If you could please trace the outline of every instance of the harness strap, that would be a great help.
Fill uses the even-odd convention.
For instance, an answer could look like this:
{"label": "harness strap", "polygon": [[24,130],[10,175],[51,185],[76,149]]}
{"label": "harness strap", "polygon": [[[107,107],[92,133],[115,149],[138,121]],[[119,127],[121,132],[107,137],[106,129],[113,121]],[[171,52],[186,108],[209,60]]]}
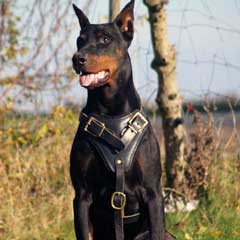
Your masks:
{"label": "harness strap", "polygon": [[142,132],[148,124],[148,121],[140,111],[138,111],[130,117],[126,125],[122,130],[121,128],[121,132],[117,134],[114,130],[106,126],[106,124],[93,116],[89,116],[83,112],[81,113],[80,118],[80,129],[85,132],[89,135],[95,138],[99,138],[105,142],[115,150],[119,152],[126,148],[131,141],[135,138],[135,136]]}
{"label": "harness strap", "polygon": [[124,233],[123,224],[124,210],[126,203],[126,196],[124,193],[124,165],[122,161],[123,160],[118,159],[117,161],[116,159],[116,182],[115,191],[112,195],[111,202],[112,207],[114,210],[114,218],[115,232],[116,240],[124,240]]}
{"label": "harness strap", "polygon": [[106,127],[106,125],[102,122],[91,116],[86,115],[88,114],[82,113],[80,117],[80,127],[82,130],[86,132],[90,135],[94,137],[100,138],[117,150],[120,151],[125,147],[124,143],[121,140],[113,131]]}
{"label": "harness strap", "polygon": [[116,180],[115,189],[116,191],[112,194],[111,203],[112,207],[114,210],[114,216],[115,234],[116,240],[124,240],[124,223],[127,223],[129,220],[129,223],[137,221],[139,218],[140,213],[132,214],[134,215],[125,216],[125,211],[124,213],[126,202],[126,196],[124,193],[124,182],[125,178],[124,165],[121,159],[117,159],[115,164],[116,168]]}

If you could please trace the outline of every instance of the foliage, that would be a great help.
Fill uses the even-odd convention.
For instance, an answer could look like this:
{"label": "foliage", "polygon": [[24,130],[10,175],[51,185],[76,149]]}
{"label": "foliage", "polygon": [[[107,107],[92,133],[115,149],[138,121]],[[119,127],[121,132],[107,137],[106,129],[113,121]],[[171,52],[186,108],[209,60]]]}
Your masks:
{"label": "foliage", "polygon": [[207,109],[207,120],[205,121],[201,119],[200,113],[194,110],[193,117],[193,128],[190,134],[190,140],[188,145],[186,149],[186,156],[185,156],[187,164],[185,168],[185,179],[187,183],[186,189],[184,189],[185,194],[187,195],[189,199],[199,199],[204,192],[206,192],[209,182],[209,169],[211,165],[214,160],[217,149],[218,144],[218,140],[215,127],[212,113]]}
{"label": "foliage", "polygon": [[1,42],[0,47],[1,45],[1,54],[0,63],[2,64],[11,61],[11,60],[16,58],[18,54],[24,54],[26,50],[26,47],[22,46],[19,49],[19,37],[20,33],[17,25],[21,18],[20,17],[15,15],[13,11],[13,10],[15,6],[13,2],[7,1],[6,0],[1,3],[0,2],[1,10],[1,16],[2,14],[1,22],[2,26],[0,34]]}
{"label": "foliage", "polygon": [[3,239],[57,239],[56,232],[50,233],[46,233],[47,229],[53,227],[55,231],[60,232],[61,224],[65,221],[71,219],[72,205],[72,190],[69,178],[68,167],[68,161],[71,144],[77,124],[77,116],[72,112],[61,106],[53,109],[50,115],[43,116],[21,115],[11,112],[6,112],[1,121],[0,152],[0,174],[1,178],[0,195],[1,208],[0,211],[0,238]]}
{"label": "foliage", "polygon": [[[63,127],[64,123],[72,124],[76,122],[74,114],[71,110],[67,110],[66,108],[61,106],[56,106],[53,110],[50,115],[42,116],[36,116],[36,118],[30,114],[27,114],[23,117],[17,113],[12,112],[7,114],[8,117],[2,118],[3,124],[3,129],[1,129],[1,133],[5,132],[5,134],[2,134],[2,143],[5,149],[9,146],[15,146],[16,148],[23,147],[30,147],[28,146],[38,147],[45,139],[54,137],[59,136],[66,131]],[[2,105],[2,111],[6,110],[11,109],[10,103],[5,105],[5,109]],[[9,118],[13,118],[13,120],[9,122]]]}
{"label": "foliage", "polygon": [[239,170],[235,167],[239,165],[239,155],[231,153],[225,154],[222,151],[221,156],[217,157],[211,167],[211,171],[208,188],[207,187],[208,194],[208,198],[202,198],[201,203],[199,208],[191,213],[185,213],[169,214],[167,223],[170,229],[175,232],[179,239],[194,240],[208,240],[221,239],[236,240],[240,238],[240,200],[239,196],[240,192],[240,187],[238,183],[240,179]]}

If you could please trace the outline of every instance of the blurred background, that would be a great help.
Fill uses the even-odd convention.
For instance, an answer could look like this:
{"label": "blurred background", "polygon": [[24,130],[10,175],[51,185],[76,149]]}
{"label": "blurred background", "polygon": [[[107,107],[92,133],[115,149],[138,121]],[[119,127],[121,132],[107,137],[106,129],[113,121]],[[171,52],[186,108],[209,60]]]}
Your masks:
{"label": "blurred background", "polygon": [[[68,172],[68,159],[72,141],[78,122],[78,114],[86,100],[86,90],[80,87],[77,75],[73,72],[71,58],[76,49],[76,40],[80,30],[79,24],[72,8],[72,1],[64,0],[30,0],[22,1],[0,0],[0,180],[0,239],[74,239],[72,220],[72,203],[73,195]],[[167,215],[167,225],[181,239],[240,239],[240,190],[239,186],[240,174],[240,138],[239,134],[240,116],[240,46],[240,0],[185,0],[181,1],[169,0],[165,7],[167,15],[167,25],[169,40],[176,47],[176,79],[182,101],[182,112],[185,123],[184,137],[185,141],[184,155],[191,174],[199,174],[188,185],[190,194],[184,190],[179,193],[199,201],[199,207],[191,213],[177,210]],[[135,9],[135,36],[129,51],[131,57],[135,84],[154,126],[161,145],[164,150],[163,134],[161,128],[161,119],[156,101],[159,84],[157,73],[150,67],[154,57],[147,9],[142,0],[136,0]],[[73,2],[84,11],[92,23],[108,22],[109,8],[109,0],[76,0]],[[129,1],[123,0],[120,3],[121,8]],[[201,145],[201,149],[196,148]]]}

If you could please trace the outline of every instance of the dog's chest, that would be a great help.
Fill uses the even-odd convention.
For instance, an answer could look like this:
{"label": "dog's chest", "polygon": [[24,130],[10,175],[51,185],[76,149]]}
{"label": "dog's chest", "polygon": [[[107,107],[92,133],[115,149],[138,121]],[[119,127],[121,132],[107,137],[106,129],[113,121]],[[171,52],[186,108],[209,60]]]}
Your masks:
{"label": "dog's chest", "polygon": [[[102,159],[104,164],[110,171],[114,173],[116,169],[116,162],[120,160],[124,163],[124,168],[126,172],[131,170],[133,164],[133,160],[139,145],[141,143],[149,124],[147,119],[142,112],[136,111],[120,118],[108,118],[101,116],[89,116],[84,113],[81,114],[80,119],[80,129],[85,133],[90,144],[98,153]],[[118,149],[120,143],[121,149]]]}

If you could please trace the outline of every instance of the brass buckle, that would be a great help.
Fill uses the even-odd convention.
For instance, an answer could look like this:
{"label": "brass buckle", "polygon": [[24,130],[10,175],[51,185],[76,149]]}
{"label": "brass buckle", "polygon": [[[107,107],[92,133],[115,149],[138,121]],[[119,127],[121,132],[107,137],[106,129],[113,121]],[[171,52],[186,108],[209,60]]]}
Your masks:
{"label": "brass buckle", "polygon": [[[139,131],[139,133],[147,126],[148,122],[146,118],[140,113],[142,112],[139,112],[135,113],[133,117],[129,120],[128,124],[128,128],[129,127],[136,133],[138,133]],[[138,129],[137,129],[132,125],[133,123],[138,117],[143,121],[143,125]]]}
{"label": "brass buckle", "polygon": [[[123,210],[125,208],[126,202],[126,195],[122,192],[115,192],[112,194],[111,201],[111,205],[113,209],[118,210]],[[120,207],[116,206],[114,202],[114,198],[117,196],[120,196],[122,199],[122,203]]]}
{"label": "brass buckle", "polygon": [[[105,124],[99,121],[95,118],[94,117],[90,117],[85,127],[84,128],[85,131],[91,135],[95,137],[101,137],[102,134],[105,128]],[[101,127],[101,129],[98,134],[96,134],[89,130],[89,126],[91,125],[94,124],[100,127]]]}

